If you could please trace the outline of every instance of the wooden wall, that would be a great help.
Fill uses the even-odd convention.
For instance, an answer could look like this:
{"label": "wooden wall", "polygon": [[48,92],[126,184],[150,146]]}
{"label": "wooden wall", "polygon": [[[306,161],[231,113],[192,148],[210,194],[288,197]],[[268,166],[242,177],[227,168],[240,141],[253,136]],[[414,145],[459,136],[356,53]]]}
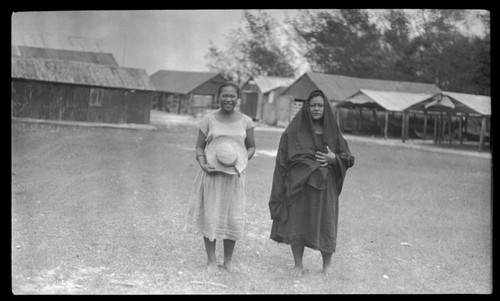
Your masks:
{"label": "wooden wall", "polygon": [[11,86],[12,116],[39,119],[112,123],[126,123],[149,124],[151,104],[153,93],[146,91],[133,91],[126,89],[120,89],[101,87],[96,87],[23,80],[12,80]]}

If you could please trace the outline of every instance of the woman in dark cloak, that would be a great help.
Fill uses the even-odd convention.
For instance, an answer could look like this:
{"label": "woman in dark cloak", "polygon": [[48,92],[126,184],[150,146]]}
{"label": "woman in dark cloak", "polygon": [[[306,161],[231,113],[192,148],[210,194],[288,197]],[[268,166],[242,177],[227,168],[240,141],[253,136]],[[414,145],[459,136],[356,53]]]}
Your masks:
{"label": "woman in dark cloak", "polygon": [[298,275],[303,275],[302,259],[305,247],[320,251],[323,259],[323,272],[328,273],[330,269],[332,253],[335,252],[338,220],[338,198],[341,192],[346,172],[354,163],[354,158],[351,154],[347,143],[340,132],[331,107],[326,97],[321,90],[312,91],[307,100],[282,134],[279,144],[273,178],[273,184],[269,204],[270,213],[273,221],[270,238],[278,242],[291,245],[295,265],[293,272]]}

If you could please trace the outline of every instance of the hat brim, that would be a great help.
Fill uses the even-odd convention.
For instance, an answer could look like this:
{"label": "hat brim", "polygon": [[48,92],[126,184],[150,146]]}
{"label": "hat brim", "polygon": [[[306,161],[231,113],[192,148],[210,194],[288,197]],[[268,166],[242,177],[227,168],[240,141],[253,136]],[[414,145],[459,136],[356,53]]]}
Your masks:
{"label": "hat brim", "polygon": [[[214,167],[218,171],[233,175],[241,174],[245,169],[247,165],[248,161],[248,153],[245,147],[237,142],[233,139],[227,136],[218,136],[208,143],[206,147],[205,152],[207,163]],[[238,158],[235,166],[230,166],[230,167],[222,165],[216,158],[216,146],[222,143],[227,143],[231,144],[237,153]]]}

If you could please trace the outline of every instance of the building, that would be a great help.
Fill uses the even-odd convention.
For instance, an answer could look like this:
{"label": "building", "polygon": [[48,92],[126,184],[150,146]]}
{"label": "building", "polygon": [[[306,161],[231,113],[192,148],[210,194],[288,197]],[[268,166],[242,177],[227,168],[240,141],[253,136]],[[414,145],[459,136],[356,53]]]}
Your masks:
{"label": "building", "polygon": [[[278,115],[285,107],[278,109],[278,103],[281,97],[281,92],[283,92],[286,87],[293,83],[294,79],[285,77],[255,76],[248,79],[242,87],[243,97],[241,105],[241,111],[255,120],[259,120],[270,125],[277,125]],[[289,97],[287,100],[281,100],[290,103]]]}
{"label": "building", "polygon": [[[409,93],[435,94],[441,91],[435,84],[383,80],[358,78],[339,75],[311,72],[306,72],[286,89],[282,94],[292,96],[294,100],[289,119],[293,118],[300,108],[302,104],[307,98],[310,92],[314,90],[322,90],[327,97],[336,113],[340,128],[345,131],[358,130],[364,128],[360,125],[363,121],[372,120],[366,124],[373,124],[374,120],[378,119],[376,109],[370,109],[364,113],[362,107],[355,111],[349,108],[341,109],[336,108],[336,105],[363,89],[379,91],[391,91]],[[381,130],[377,127],[372,130],[377,133]],[[286,120],[281,122],[285,124]]]}
{"label": "building", "polygon": [[158,92],[154,100],[153,108],[163,111],[181,114],[195,115],[204,111],[217,108],[219,107],[217,96],[219,86],[226,81],[222,75],[216,73],[163,70],[159,70],[150,76],[152,84]]}
{"label": "building", "polygon": [[112,66],[107,64],[99,64],[77,61],[17,56],[14,50],[11,59],[11,113],[13,117],[72,121],[149,124],[151,104],[155,91],[145,70]]}
{"label": "building", "polygon": [[[481,151],[485,143],[490,142],[491,130],[491,97],[489,96],[461,93],[446,91],[442,91],[432,99],[424,100],[408,108],[408,111],[419,111],[424,113],[425,123],[427,123],[427,115],[429,113],[434,122],[434,139],[435,143],[439,143],[444,140],[446,134],[450,145],[452,144],[453,138],[457,138],[462,145],[464,139],[468,141],[479,141],[478,150]],[[427,125],[423,133],[423,138],[425,138],[427,133]],[[444,103],[447,105],[439,105]]]}
{"label": "building", "polygon": [[[336,107],[338,111],[342,108],[360,109],[360,119],[357,124],[357,130],[362,131],[363,126],[366,127],[367,125],[374,129],[380,128],[381,134],[383,134],[384,138],[388,138],[390,124],[392,131],[400,132],[403,141],[409,136],[407,110],[418,103],[435,99],[437,94],[414,93],[391,91],[385,91],[365,89],[361,89],[345,100],[336,104]],[[375,118],[362,118],[361,109],[370,110]],[[444,102],[436,103],[436,107],[444,106],[448,107],[449,103]],[[401,118],[401,123],[396,123],[394,114],[397,113]],[[384,114],[384,118],[379,118],[379,113]]]}

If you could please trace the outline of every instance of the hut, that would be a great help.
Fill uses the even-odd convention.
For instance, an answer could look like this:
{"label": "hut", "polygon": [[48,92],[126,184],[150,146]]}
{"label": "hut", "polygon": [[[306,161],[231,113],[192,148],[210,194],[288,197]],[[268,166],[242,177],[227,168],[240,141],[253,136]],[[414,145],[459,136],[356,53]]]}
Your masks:
{"label": "hut", "polygon": [[291,103],[290,98],[281,99],[281,92],[283,92],[286,87],[293,83],[294,79],[286,77],[256,76],[250,78],[243,84],[242,89],[244,96],[241,105],[241,111],[256,120],[260,120],[265,123],[271,125],[276,125],[278,118],[278,102],[283,101],[287,104]]}
{"label": "hut", "polygon": [[126,68],[111,66],[107,64],[100,64],[54,59],[36,58],[11,55],[11,113],[13,117],[19,117],[56,120],[113,123],[126,123],[149,124],[151,103],[155,91],[145,70],[133,68]]}
{"label": "hut", "polygon": [[[382,112],[378,112],[374,109],[370,109],[365,113],[363,107],[359,107],[356,112],[349,108],[336,108],[336,105],[356,93],[361,89],[381,91],[391,91],[409,93],[436,94],[441,91],[436,85],[423,83],[358,78],[345,76],[313,72],[306,72],[287,88],[282,95],[289,95],[293,97],[296,103],[291,112],[293,117],[301,107],[301,103],[305,101],[312,90],[318,89],[323,91],[329,100],[333,108],[336,113],[340,128],[345,131],[350,131],[362,128],[363,120],[368,121],[369,124],[381,117]],[[378,127],[373,130],[378,133]]]}
{"label": "hut", "polygon": [[195,115],[204,111],[219,107],[217,96],[219,86],[227,80],[221,75],[216,73],[166,70],[159,70],[150,76],[152,84],[158,92],[153,103],[153,108],[158,110],[180,114]]}
{"label": "hut", "polygon": [[[449,143],[450,145],[454,137],[458,138],[461,145],[465,139],[472,141],[479,141],[478,148],[480,152],[485,142],[489,142],[491,127],[491,97],[487,96],[443,91],[433,98],[420,101],[407,109],[409,111],[419,111],[425,113],[425,124],[427,124],[427,115],[430,115],[434,122],[434,142],[439,143],[443,140],[447,132]],[[427,133],[427,126],[425,126],[422,135],[425,140]]]}

